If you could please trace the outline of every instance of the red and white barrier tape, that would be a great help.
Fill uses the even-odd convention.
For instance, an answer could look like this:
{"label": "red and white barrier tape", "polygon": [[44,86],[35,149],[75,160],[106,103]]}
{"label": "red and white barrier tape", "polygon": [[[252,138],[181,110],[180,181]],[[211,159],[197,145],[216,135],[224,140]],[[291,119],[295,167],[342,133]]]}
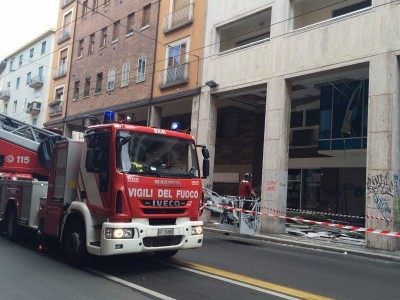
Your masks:
{"label": "red and white barrier tape", "polygon": [[[385,230],[379,230],[371,228],[366,228],[341,224],[337,224],[326,222],[316,221],[299,218],[295,218],[278,215],[271,214],[248,210],[236,208],[228,206],[221,205],[215,204],[210,205],[218,207],[228,210],[237,211],[247,213],[256,214],[279,218],[301,222],[309,223],[309,224],[325,226],[348,230],[358,232],[365,232],[379,234],[383,235],[396,237],[400,237],[400,232],[396,232]],[[207,204],[202,207],[206,208]]]}

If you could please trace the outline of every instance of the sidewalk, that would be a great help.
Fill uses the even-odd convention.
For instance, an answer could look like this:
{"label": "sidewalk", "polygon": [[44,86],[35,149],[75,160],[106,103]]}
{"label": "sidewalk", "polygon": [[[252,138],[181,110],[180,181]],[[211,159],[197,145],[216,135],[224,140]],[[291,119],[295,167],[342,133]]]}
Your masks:
{"label": "sidewalk", "polygon": [[382,259],[396,262],[400,262],[400,251],[396,251],[394,252],[376,249],[367,248],[365,244],[365,239],[348,238],[341,236],[339,237],[330,235],[327,229],[326,235],[322,229],[316,234],[304,234],[304,231],[290,225],[287,226],[287,234],[270,234],[246,235],[221,229],[218,221],[213,218],[203,226],[205,231],[223,234],[228,234],[232,236],[244,237],[254,239],[302,247],[307,248],[318,249],[333,252],[347,254],[362,256],[371,258]]}

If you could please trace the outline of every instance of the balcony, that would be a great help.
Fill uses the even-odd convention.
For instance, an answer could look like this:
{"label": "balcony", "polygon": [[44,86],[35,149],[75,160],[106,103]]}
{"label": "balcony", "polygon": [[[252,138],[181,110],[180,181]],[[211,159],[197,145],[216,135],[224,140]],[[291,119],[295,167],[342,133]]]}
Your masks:
{"label": "balcony", "polygon": [[169,67],[169,68],[160,73],[159,82],[158,81],[160,90],[161,89],[185,83],[189,82],[188,81],[188,69],[189,63],[184,63],[173,67]]}
{"label": "balcony", "polygon": [[41,88],[43,85],[43,77],[39,75],[36,76],[32,78],[31,79],[29,83],[29,87],[34,88],[34,89]]}
{"label": "balcony", "polygon": [[191,4],[179,10],[168,15],[164,18],[163,29],[164,33],[166,33],[174,30],[185,25],[189,24],[193,22],[193,10],[194,4]]}
{"label": "balcony", "polygon": [[10,90],[4,90],[0,91],[0,100],[9,100],[10,98]]}
{"label": "balcony", "polygon": [[72,27],[68,26],[66,27],[61,31],[57,42],[59,43],[57,44],[60,44],[69,39],[70,39],[71,35],[71,28]]}
{"label": "balcony", "polygon": [[75,1],[73,0],[62,0],[61,9],[63,9],[73,2]]}
{"label": "balcony", "polygon": [[34,101],[27,104],[26,113],[34,115],[40,113],[41,103],[42,102]]}
{"label": "balcony", "polygon": [[294,15],[292,27],[294,31],[302,28],[309,29],[316,26],[327,25],[331,19],[337,20],[341,18],[347,18],[369,10],[372,5],[372,0],[354,1],[343,1],[327,0],[323,1],[317,0],[296,0],[292,2],[292,7]]}
{"label": "balcony", "polygon": [[57,66],[57,68],[55,74],[54,73],[53,78],[54,80],[62,77],[66,76],[67,72],[67,68],[66,63],[64,63],[62,64]]}
{"label": "balcony", "polygon": [[62,104],[63,100],[62,97],[60,98],[56,98],[49,101],[48,104],[50,110],[49,112],[49,116],[51,117],[59,115],[63,114],[62,113]]}

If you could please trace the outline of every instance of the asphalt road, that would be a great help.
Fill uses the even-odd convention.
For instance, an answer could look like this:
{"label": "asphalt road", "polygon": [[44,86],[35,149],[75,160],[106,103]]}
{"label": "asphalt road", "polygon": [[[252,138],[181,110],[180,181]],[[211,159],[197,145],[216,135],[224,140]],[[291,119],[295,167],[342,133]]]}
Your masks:
{"label": "asphalt road", "polygon": [[27,299],[147,299],[244,299],[324,299],[328,298],[341,299],[397,299],[400,292],[400,263],[382,261],[342,254],[314,250],[206,232],[204,246],[196,250],[181,251],[171,260],[161,260],[152,254],[129,255],[109,257],[92,257],[85,268],[79,269],[66,265],[58,255],[50,253],[43,255],[35,249],[34,244],[15,244],[0,236],[0,299]]}

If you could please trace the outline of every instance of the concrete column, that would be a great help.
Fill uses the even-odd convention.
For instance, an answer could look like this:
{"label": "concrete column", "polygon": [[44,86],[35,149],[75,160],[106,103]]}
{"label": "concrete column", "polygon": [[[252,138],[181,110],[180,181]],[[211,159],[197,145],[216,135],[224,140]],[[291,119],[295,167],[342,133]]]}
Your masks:
{"label": "concrete column", "polygon": [[148,109],[150,109],[149,120],[149,127],[161,128],[162,109],[161,107],[157,107],[153,105]]}
{"label": "concrete column", "polygon": [[[400,122],[399,71],[399,65],[397,57],[392,53],[374,56],[371,60],[370,68],[368,119],[367,177],[366,190],[366,215],[371,217],[366,217],[366,227],[378,230],[400,231],[400,133],[399,126]],[[387,250],[391,251],[400,250],[400,239],[379,234],[367,233],[366,238],[367,247]]]}
{"label": "concrete column", "polygon": [[[261,201],[262,211],[270,214],[274,212],[270,209],[286,212],[287,196],[288,164],[288,145],[291,93],[291,84],[285,81],[285,79],[277,77],[268,82],[267,93],[265,123],[264,146],[263,166],[261,190]],[[284,218],[262,216],[261,232],[268,233],[285,233],[286,227]],[[279,215],[285,215],[285,213],[279,213]]]}
{"label": "concrete column", "polygon": [[[217,111],[216,102],[207,86],[200,96],[196,96],[193,101],[192,110],[192,133],[195,138],[198,145],[205,145],[210,153],[210,174],[208,178],[203,180],[203,186],[212,189],[214,167],[215,153],[217,118]],[[202,218],[205,223],[209,222],[211,215],[209,211],[204,211]],[[198,152],[200,161],[202,161],[202,157],[199,150]]]}

